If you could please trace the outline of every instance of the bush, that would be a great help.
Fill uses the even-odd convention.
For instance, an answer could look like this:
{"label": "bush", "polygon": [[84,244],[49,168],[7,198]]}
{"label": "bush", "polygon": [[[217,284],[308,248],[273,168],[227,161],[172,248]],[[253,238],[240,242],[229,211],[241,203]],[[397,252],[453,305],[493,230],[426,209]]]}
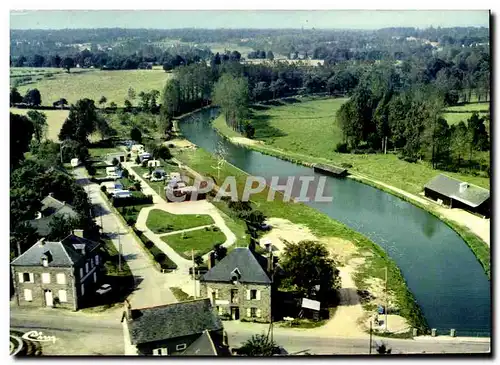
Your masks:
{"label": "bush", "polygon": [[340,142],[339,144],[338,142],[335,148],[335,152],[342,153],[349,153],[349,149],[347,143],[344,143]]}
{"label": "bush", "polygon": [[106,186],[101,186],[100,189],[103,193],[107,193],[107,189]]}
{"label": "bush", "polygon": [[144,246],[149,249],[153,247],[154,246],[153,242],[152,242],[148,240],[149,241],[144,242]]}
{"label": "bush", "polygon": [[415,157],[407,156],[398,156],[398,158],[410,163],[415,163],[419,160]]}
{"label": "bush", "polygon": [[145,160],[140,163],[143,168],[146,168],[147,166],[148,161],[146,160]]}
{"label": "bush", "polygon": [[139,205],[151,204],[153,203],[153,199],[151,195],[144,195],[142,196],[133,196],[125,198],[112,198],[112,202],[113,206],[117,208],[120,207]]}
{"label": "bush", "polygon": [[341,167],[348,169],[348,168],[352,168],[353,166],[352,164],[348,163],[341,163],[341,165],[340,163]]}
{"label": "bush", "polygon": [[154,257],[157,262],[161,263],[166,259],[166,255],[163,253],[157,253]]}
{"label": "bush", "polygon": [[141,162],[139,156],[137,156],[135,160],[136,165],[137,164],[141,164]]}
{"label": "bush", "polygon": [[168,146],[168,148],[175,148],[175,145],[171,143],[169,143]]}
{"label": "bush", "polygon": [[122,173],[122,177],[124,178],[128,178],[129,177],[129,173],[127,169],[123,169]]}
{"label": "bush", "polygon": [[116,157],[112,159],[112,164],[113,166],[117,166],[119,163],[119,161]]}

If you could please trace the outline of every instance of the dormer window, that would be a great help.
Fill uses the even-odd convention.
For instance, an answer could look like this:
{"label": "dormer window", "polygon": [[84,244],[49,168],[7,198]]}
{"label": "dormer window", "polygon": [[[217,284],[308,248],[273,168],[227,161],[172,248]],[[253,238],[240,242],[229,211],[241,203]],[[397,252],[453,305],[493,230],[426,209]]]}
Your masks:
{"label": "dormer window", "polygon": [[47,251],[41,256],[41,260],[42,264],[44,267],[48,267],[49,264],[52,260],[52,256],[50,252],[51,251]]}
{"label": "dormer window", "polygon": [[238,282],[241,277],[241,274],[238,268],[235,268],[231,273],[231,280],[235,285]]}
{"label": "dormer window", "polygon": [[48,267],[48,259],[45,257],[43,257],[42,260],[42,264],[44,267]]}

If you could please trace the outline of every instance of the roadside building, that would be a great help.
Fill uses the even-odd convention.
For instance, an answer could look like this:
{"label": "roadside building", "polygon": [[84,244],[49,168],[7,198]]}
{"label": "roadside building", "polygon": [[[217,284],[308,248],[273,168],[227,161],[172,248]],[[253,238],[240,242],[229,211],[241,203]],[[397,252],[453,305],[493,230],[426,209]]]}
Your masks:
{"label": "roadside building", "polygon": [[443,174],[439,174],[427,183],[424,187],[424,195],[429,198],[436,201],[442,205],[451,208],[460,208],[486,217],[490,217],[490,194],[489,190],[480,187],[472,184],[455,179]]}
{"label": "roadside building", "polygon": [[79,218],[79,214],[76,212],[75,208],[68,204],[53,197],[52,193],[51,193],[41,201],[41,209],[37,214],[35,219],[27,222],[33,227],[37,230],[38,235],[43,237],[49,235],[51,228],[51,223],[56,216],[61,216],[68,219],[75,219]]}
{"label": "roadside building", "polygon": [[250,249],[240,247],[233,250],[213,267],[212,254],[209,264],[209,270],[200,279],[201,297],[209,297],[220,316],[237,320],[243,318],[260,322],[271,322],[271,300],[273,289],[272,271],[274,273],[274,261],[270,251],[268,259]]}
{"label": "roadside building", "polygon": [[223,326],[221,320],[215,312],[208,298],[206,298],[152,307],[133,309],[126,300],[121,321],[123,326],[125,346],[125,355],[168,356],[172,355],[177,356],[183,355],[192,356],[213,356],[224,355],[228,353],[227,345],[223,331]]}
{"label": "roadside building", "polygon": [[120,163],[126,162],[128,157],[130,157],[130,153],[124,152],[126,151],[122,151],[120,152],[115,152],[106,154],[105,159],[104,159],[106,163],[111,164],[109,165],[113,164],[113,161],[116,157],[116,160]]}
{"label": "roadside building", "polygon": [[11,262],[11,269],[13,277],[16,301],[19,306],[30,307],[61,307],[76,310],[81,307],[82,302],[86,297],[94,294],[94,289],[98,286],[102,273],[102,266],[101,257],[98,250],[101,244],[81,237],[83,232],[79,230],[63,239],[57,242],[49,242],[41,239],[21,255]]}

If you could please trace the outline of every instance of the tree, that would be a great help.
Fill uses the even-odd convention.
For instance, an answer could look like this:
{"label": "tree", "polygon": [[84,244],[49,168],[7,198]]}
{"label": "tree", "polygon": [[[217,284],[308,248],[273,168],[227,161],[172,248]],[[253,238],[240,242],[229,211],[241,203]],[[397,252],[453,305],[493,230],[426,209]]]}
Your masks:
{"label": "tree", "polygon": [[172,158],[172,155],[168,147],[164,145],[161,145],[158,149],[158,157],[165,160],[168,160]]}
{"label": "tree", "polygon": [[69,73],[71,68],[73,68],[75,67],[75,63],[73,58],[69,57],[65,57],[62,61],[61,63],[61,67],[67,71]]}
{"label": "tree", "polygon": [[133,101],[134,99],[135,101],[136,94],[135,90],[131,87],[129,87],[127,94],[129,100]]}
{"label": "tree", "polygon": [[151,93],[142,91],[138,94],[138,96],[140,99],[140,106],[143,111],[148,111],[150,106]]}
{"label": "tree", "polygon": [[242,125],[243,119],[248,115],[248,102],[249,98],[248,87],[248,81],[242,77],[235,77],[225,73],[218,81],[214,87],[213,102],[221,107],[226,119],[226,123],[235,130],[240,131],[242,130]]}
{"label": "tree", "polygon": [[180,107],[180,84],[176,77],[167,82],[163,91],[162,100],[161,113],[166,119],[170,119],[176,115],[179,111]]}
{"label": "tree", "polygon": [[222,245],[222,243],[218,243],[213,246],[214,256],[216,260],[221,261],[227,254],[227,248]]}
{"label": "tree", "polygon": [[83,144],[87,144],[87,139],[89,135],[96,131],[98,117],[94,101],[86,98],[84,99],[78,100],[76,104],[71,106],[69,114],[62,126],[59,135],[59,140],[63,141],[67,139],[71,139],[79,142]]}
{"label": "tree", "polygon": [[11,230],[10,238],[11,250],[16,250],[18,256],[19,256],[35,243],[39,238],[39,236],[36,229],[27,222],[23,221],[16,226],[14,230]]}
{"label": "tree", "polygon": [[[297,243],[285,243],[284,252],[280,261],[282,267],[286,274],[286,277],[283,282],[286,285],[293,288],[306,297],[311,297],[317,294],[319,298],[325,299],[332,289],[336,289],[337,285],[338,271],[335,266],[335,262],[329,256],[328,251],[324,245],[315,241],[301,241]],[[316,285],[320,285],[319,291],[316,291]]]}
{"label": "tree", "polygon": [[138,143],[142,142],[142,134],[139,128],[135,127],[133,127],[130,132],[130,137],[133,141],[140,142]]}
{"label": "tree", "polygon": [[86,146],[80,142],[73,140],[69,139],[62,141],[61,145],[62,151],[61,150],[62,157],[64,162],[70,162],[70,160],[74,158],[78,158],[81,162],[85,162],[90,158],[90,154]]}
{"label": "tree", "polygon": [[203,265],[204,261],[202,256],[198,254],[194,257],[194,261],[195,265],[199,267],[199,266]]}
{"label": "tree", "polygon": [[41,96],[39,90],[35,88],[35,89],[28,90],[24,97],[23,102],[32,106],[39,106],[41,103]]}
{"label": "tree", "polygon": [[116,111],[117,107],[117,104],[115,102],[111,102],[109,105],[109,107],[112,111]]}
{"label": "tree", "polygon": [[246,341],[243,345],[239,350],[239,354],[247,356],[272,356],[280,352],[279,348],[274,341],[270,340],[265,334],[260,334],[256,335],[252,335],[252,337]]}
{"label": "tree", "polygon": [[107,100],[108,99],[104,96],[101,96],[100,100],[98,101],[100,102],[98,102],[101,107],[106,104]]}
{"label": "tree", "polygon": [[46,131],[48,126],[47,123],[47,118],[45,114],[41,112],[34,110],[30,110],[27,114],[28,117],[31,121],[33,125],[34,131],[34,136],[36,140],[40,143],[45,137]]}
{"label": "tree", "polygon": [[23,97],[21,95],[18,91],[16,87],[12,87],[10,93],[10,105],[13,106],[13,105],[21,103],[23,101]]}
{"label": "tree", "polygon": [[451,138],[450,145],[452,156],[457,159],[458,166],[461,166],[461,161],[466,154],[468,150],[468,134],[467,127],[463,121],[462,121],[450,128]]}
{"label": "tree", "polygon": [[254,137],[255,133],[255,128],[250,122],[246,122],[244,127],[245,137],[252,139]]}
{"label": "tree", "polygon": [[64,106],[68,105],[68,101],[64,98],[60,98],[60,99],[53,103],[53,107],[58,107],[58,106],[62,109],[64,109]]}
{"label": "tree", "polygon": [[52,219],[49,224],[50,232],[47,238],[52,241],[57,241],[61,240],[70,234],[73,230],[78,228],[78,219],[63,216],[63,215],[56,214]]}
{"label": "tree", "polygon": [[34,130],[33,124],[28,117],[21,115],[10,113],[10,165],[11,169],[16,168],[23,159],[24,161],[24,153],[29,150],[29,146],[33,136]]}
{"label": "tree", "polygon": [[131,111],[133,106],[132,105],[131,103],[127,98],[124,102],[124,108],[126,112],[130,112]]}
{"label": "tree", "polygon": [[266,57],[266,58],[270,60],[274,60],[274,55],[272,51],[271,50],[267,52]]}

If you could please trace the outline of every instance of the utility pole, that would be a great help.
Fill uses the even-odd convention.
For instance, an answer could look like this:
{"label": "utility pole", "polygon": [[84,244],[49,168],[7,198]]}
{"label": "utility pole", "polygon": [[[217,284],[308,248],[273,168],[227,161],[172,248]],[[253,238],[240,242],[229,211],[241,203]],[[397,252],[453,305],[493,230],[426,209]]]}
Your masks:
{"label": "utility pole", "polygon": [[195,269],[194,252],[193,248],[192,250],[192,266],[193,264],[192,271],[193,280],[194,290],[194,295],[193,295],[196,300],[197,295],[196,294],[196,284]]}
{"label": "utility pole", "polygon": [[384,312],[385,314],[385,329],[387,332],[388,328],[387,321],[388,303],[388,289],[387,285],[388,279],[388,269],[386,265],[385,270],[385,294],[386,304]]}
{"label": "utility pole", "polygon": [[122,252],[121,242],[120,235],[120,230],[118,225],[118,230],[117,237],[118,235],[119,252],[119,258],[118,256],[119,262],[119,270],[121,273],[122,269],[122,264],[121,260]]}
{"label": "utility pole", "polygon": [[369,347],[369,354],[371,354],[372,350],[372,320],[370,320],[370,331],[369,336],[370,334]]}

